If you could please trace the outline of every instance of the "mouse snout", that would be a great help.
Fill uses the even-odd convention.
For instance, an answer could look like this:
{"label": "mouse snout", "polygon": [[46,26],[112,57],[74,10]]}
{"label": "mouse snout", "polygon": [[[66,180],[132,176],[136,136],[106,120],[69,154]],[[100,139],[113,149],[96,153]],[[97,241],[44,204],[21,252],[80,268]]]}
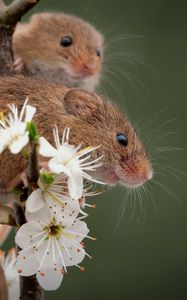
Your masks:
{"label": "mouse snout", "polygon": [[147,170],[146,170],[143,175],[144,180],[147,181],[152,179],[153,175],[153,169],[151,168]]}
{"label": "mouse snout", "polygon": [[121,181],[127,186],[130,187],[136,187],[141,185],[152,179],[153,175],[153,170],[151,165],[149,161],[145,162],[141,162],[130,165],[131,164],[121,164],[116,167],[116,173]]}
{"label": "mouse snout", "polygon": [[145,171],[144,169],[142,173],[140,173],[140,175],[138,176],[141,182],[142,179],[142,182],[145,182],[152,179],[153,175],[153,171],[151,167],[145,167]]}
{"label": "mouse snout", "polygon": [[94,73],[94,65],[90,63],[83,62],[80,66],[80,72],[84,75],[93,75]]}

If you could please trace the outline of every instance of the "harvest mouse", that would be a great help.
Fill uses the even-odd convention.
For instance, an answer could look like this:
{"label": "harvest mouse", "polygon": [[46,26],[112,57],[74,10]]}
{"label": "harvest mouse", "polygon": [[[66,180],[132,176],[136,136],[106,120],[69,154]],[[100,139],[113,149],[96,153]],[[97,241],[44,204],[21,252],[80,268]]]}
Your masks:
{"label": "harvest mouse", "polygon": [[[119,182],[128,187],[137,187],[152,178],[153,172],[150,160],[147,155],[145,147],[137,135],[133,127],[128,119],[115,104],[92,93],[78,88],[69,89],[69,88],[50,82],[41,81],[21,76],[14,77],[4,77],[0,78],[0,107],[5,116],[9,111],[7,104],[15,103],[20,111],[26,97],[29,97],[29,104],[35,106],[37,110],[34,118],[39,134],[47,139],[50,143],[54,145],[54,139],[52,131],[56,124],[61,135],[65,127],[70,127],[70,144],[77,145],[82,144],[83,147],[88,146],[101,146],[94,152],[94,158],[104,155],[102,160],[103,164],[93,175],[107,184],[113,185]],[[15,184],[15,180],[19,179],[20,174],[27,168],[27,161],[21,154],[13,155],[8,150],[4,150],[0,157],[0,190],[10,190]]]}
{"label": "harvest mouse", "polygon": [[33,78],[48,80],[64,84],[70,87],[80,87],[88,90],[93,91],[99,82],[103,58],[103,44],[104,42],[102,34],[97,31],[93,26],[79,18],[74,16],[61,13],[40,13],[32,16],[29,23],[18,24],[13,37],[13,49],[15,60],[15,70],[19,73],[24,72],[24,68]]}

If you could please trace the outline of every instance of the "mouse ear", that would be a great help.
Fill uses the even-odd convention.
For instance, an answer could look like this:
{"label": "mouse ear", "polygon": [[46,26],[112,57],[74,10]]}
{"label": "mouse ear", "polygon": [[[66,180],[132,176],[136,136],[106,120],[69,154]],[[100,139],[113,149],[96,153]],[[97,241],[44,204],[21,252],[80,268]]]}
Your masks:
{"label": "mouse ear", "polygon": [[77,89],[73,88],[75,89],[71,89],[65,94],[64,99],[64,104],[66,111],[70,114],[77,116],[83,116],[91,114],[97,109],[98,105],[102,103],[102,101],[100,97],[95,94],[94,94],[82,89]]}

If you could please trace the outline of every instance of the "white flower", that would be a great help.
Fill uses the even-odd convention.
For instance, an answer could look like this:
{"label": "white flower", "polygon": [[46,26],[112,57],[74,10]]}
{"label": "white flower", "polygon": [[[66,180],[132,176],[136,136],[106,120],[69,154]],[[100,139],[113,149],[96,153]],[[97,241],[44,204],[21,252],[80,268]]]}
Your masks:
{"label": "white flower", "polygon": [[9,106],[11,112],[9,114],[8,118],[2,116],[0,122],[0,154],[4,149],[8,147],[10,149],[11,153],[16,154],[20,152],[22,148],[26,146],[28,144],[29,140],[29,134],[27,130],[27,123],[31,121],[36,110],[36,108],[29,105],[27,105],[28,99],[28,97],[24,103],[19,116],[17,107],[13,104]]}
{"label": "white flower", "polygon": [[58,288],[62,282],[63,276],[66,271],[68,266],[78,266],[82,271],[83,269],[78,264],[85,258],[86,253],[81,242],[87,235],[89,231],[85,222],[76,219],[71,225],[65,226],[62,222],[58,222],[55,218],[55,215],[51,215],[51,212],[46,205],[42,210],[34,214],[27,214],[28,223],[24,224],[18,231],[16,235],[15,240],[18,245],[22,249],[19,253],[17,260],[16,267],[20,276],[31,276],[35,274],[40,285],[46,290],[54,290]]}
{"label": "white flower", "polygon": [[8,290],[9,300],[19,300],[19,276],[17,272],[16,265],[15,267],[16,261],[16,253],[14,248],[8,252],[8,253],[6,257],[5,256],[5,252],[0,250],[0,263],[4,271],[5,277],[7,284]]}
{"label": "white flower", "polygon": [[71,224],[76,219],[80,211],[80,207],[79,202],[74,200],[69,197],[66,191],[65,184],[67,185],[63,175],[60,174],[55,176],[53,184],[44,184],[40,181],[38,182],[39,188],[33,191],[26,201],[26,210],[31,213],[35,213],[41,209],[47,204],[53,214],[55,214],[55,218],[59,221],[63,221],[64,225]]}
{"label": "white flower", "polygon": [[61,143],[60,144],[59,136],[57,128],[55,128],[54,133],[54,137],[56,148],[55,148],[50,144],[48,142],[45,138],[41,137],[40,140],[40,148],[39,153],[43,156],[47,157],[51,157],[48,165],[50,170],[56,174],[63,173],[68,177],[68,189],[71,197],[76,200],[82,197],[83,191],[83,178],[87,179],[94,182],[103,183],[94,179],[88,174],[84,171],[95,171],[97,167],[101,166],[102,163],[94,164],[99,161],[103,157],[100,157],[94,160],[90,161],[91,156],[90,153],[95,150],[99,147],[88,147],[80,151],[81,146],[80,144],[78,147],[68,144],[69,137],[69,133],[70,129],[68,127],[64,130]]}

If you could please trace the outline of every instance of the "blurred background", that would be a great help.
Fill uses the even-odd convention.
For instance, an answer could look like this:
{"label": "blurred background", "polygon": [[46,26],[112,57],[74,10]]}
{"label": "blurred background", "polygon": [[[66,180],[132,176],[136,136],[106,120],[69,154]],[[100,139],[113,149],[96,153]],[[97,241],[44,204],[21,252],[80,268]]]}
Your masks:
{"label": "blurred background", "polygon": [[[39,11],[61,11],[77,15],[91,23],[104,34],[106,41],[106,49],[102,83],[97,91],[118,102],[136,126],[146,144],[155,168],[155,177],[145,188],[145,192],[127,197],[124,187],[112,188],[102,195],[89,200],[97,205],[96,210],[88,210],[90,217],[88,221],[91,234],[97,237],[97,242],[86,241],[87,250],[93,257],[92,261],[85,259],[83,264],[87,270],[82,274],[76,267],[70,269],[59,290],[54,292],[46,293],[46,299],[87,299],[148,300],[187,299],[187,201],[186,197],[187,187],[187,178],[185,173],[187,168],[187,121],[187,94],[186,90],[187,82],[186,78],[187,62],[187,1],[156,0],[158,1],[138,0],[70,0],[66,1],[52,0],[41,0],[32,13]],[[11,245],[13,237],[4,246],[5,250]],[[28,19],[29,13],[24,20]]]}

